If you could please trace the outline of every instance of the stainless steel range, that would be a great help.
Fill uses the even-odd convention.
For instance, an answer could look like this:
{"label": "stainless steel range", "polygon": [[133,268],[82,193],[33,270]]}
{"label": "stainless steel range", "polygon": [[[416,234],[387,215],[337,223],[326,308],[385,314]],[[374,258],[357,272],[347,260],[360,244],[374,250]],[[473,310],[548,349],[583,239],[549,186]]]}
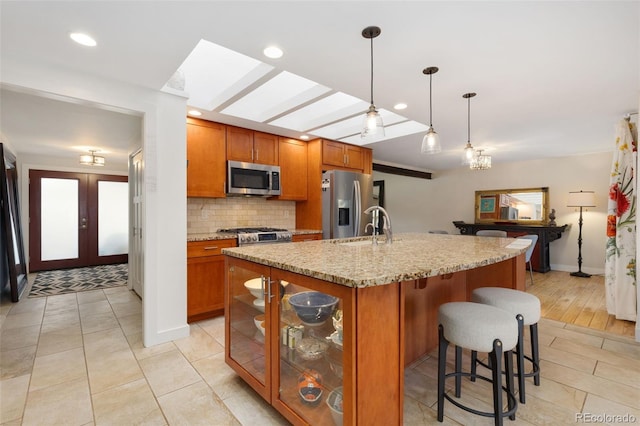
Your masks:
{"label": "stainless steel range", "polygon": [[238,240],[238,246],[243,246],[255,244],[274,243],[283,243],[292,241],[292,233],[285,229],[262,227],[252,227],[250,228],[238,228],[220,229],[216,232],[223,233],[227,233],[236,235]]}

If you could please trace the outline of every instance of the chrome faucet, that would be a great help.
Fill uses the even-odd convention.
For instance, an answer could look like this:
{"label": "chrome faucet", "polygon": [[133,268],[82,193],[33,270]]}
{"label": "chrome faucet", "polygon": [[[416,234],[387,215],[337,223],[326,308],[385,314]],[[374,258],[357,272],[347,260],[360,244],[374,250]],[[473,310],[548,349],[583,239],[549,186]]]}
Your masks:
{"label": "chrome faucet", "polygon": [[371,206],[363,212],[366,214],[372,214],[372,222],[366,226],[371,225],[373,230],[374,236],[373,243],[377,244],[376,232],[378,224],[379,212],[383,213],[383,231],[386,237],[386,244],[392,244],[393,240],[393,236],[391,226],[391,222],[389,216],[387,212],[383,207],[377,206]]}

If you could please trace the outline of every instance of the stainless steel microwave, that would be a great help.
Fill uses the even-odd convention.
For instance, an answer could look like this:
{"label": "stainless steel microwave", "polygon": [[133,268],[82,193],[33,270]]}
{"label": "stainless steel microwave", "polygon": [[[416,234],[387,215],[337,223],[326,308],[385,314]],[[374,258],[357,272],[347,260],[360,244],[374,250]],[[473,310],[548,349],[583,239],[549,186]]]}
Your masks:
{"label": "stainless steel microwave", "polygon": [[248,195],[275,196],[281,194],[280,181],[280,167],[278,166],[259,164],[246,162],[228,161],[227,188],[227,193],[231,195]]}

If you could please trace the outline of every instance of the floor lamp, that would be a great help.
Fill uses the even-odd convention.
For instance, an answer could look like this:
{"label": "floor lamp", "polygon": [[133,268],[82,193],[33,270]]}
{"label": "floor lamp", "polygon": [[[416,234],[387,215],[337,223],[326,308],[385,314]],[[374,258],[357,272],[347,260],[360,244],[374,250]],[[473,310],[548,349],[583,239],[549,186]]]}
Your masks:
{"label": "floor lamp", "polygon": [[592,275],[582,272],[581,268],[582,264],[582,256],[581,252],[582,244],[582,228],[583,220],[582,216],[583,208],[588,207],[595,207],[595,195],[593,191],[580,191],[576,192],[570,192],[569,195],[567,205],[569,207],[579,207],[580,211],[579,217],[578,256],[578,271],[570,274],[572,276],[588,278]]}

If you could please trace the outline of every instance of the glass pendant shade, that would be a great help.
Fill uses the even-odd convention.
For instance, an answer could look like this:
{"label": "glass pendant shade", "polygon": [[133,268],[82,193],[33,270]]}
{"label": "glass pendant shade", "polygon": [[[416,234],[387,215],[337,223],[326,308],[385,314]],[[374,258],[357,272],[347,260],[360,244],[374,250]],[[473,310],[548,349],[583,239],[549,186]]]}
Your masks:
{"label": "glass pendant shade", "polygon": [[435,154],[441,152],[441,147],[440,143],[439,136],[431,126],[427,132],[427,133],[423,138],[421,148],[421,154]]}
{"label": "glass pendant shade", "polygon": [[385,133],[382,118],[378,111],[376,109],[373,103],[369,108],[369,109],[365,116],[364,120],[363,129],[361,133],[361,138],[376,137],[384,137]]}
{"label": "glass pendant shade", "polygon": [[378,139],[385,136],[383,121],[381,116],[374,105],[373,94],[374,90],[373,86],[374,78],[373,71],[374,71],[373,48],[373,39],[381,34],[381,29],[375,26],[371,26],[364,29],[362,32],[363,37],[370,40],[371,67],[370,82],[370,91],[371,99],[370,106],[364,117],[364,121],[361,133],[361,138],[374,139],[372,138]]}
{"label": "glass pendant shade", "polygon": [[475,151],[473,147],[470,142],[467,142],[467,143],[464,149],[462,159],[462,165],[470,165],[475,153]]}

